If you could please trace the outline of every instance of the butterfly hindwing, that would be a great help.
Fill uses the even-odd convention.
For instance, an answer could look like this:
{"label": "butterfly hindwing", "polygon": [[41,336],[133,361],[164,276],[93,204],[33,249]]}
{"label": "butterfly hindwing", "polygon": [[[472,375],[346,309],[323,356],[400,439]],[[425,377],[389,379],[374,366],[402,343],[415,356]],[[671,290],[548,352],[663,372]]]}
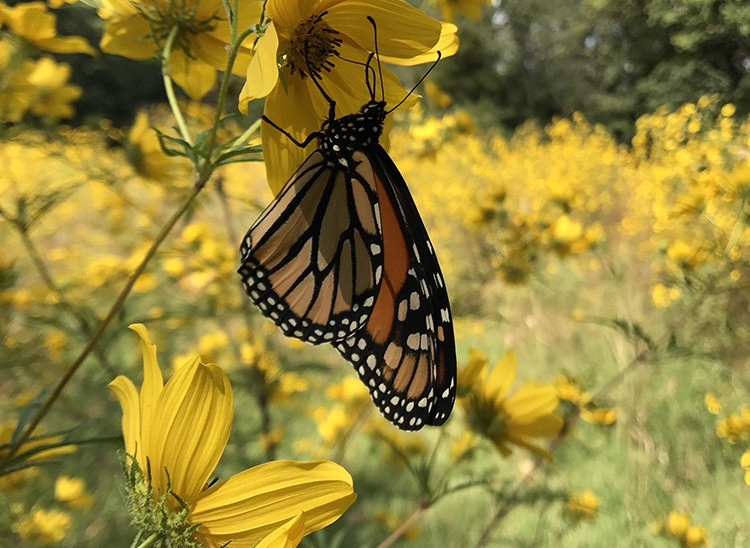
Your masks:
{"label": "butterfly hindwing", "polygon": [[264,315],[274,321],[287,335],[315,344],[342,341],[366,322],[375,301],[383,265],[382,238],[377,190],[370,175],[369,162],[364,161],[351,169],[327,161],[317,150],[309,156],[290,179],[276,198],[247,232],[240,247],[241,265],[239,270],[245,290]]}
{"label": "butterfly hindwing", "polygon": [[401,429],[416,430],[427,424],[441,425],[450,414],[455,398],[455,378],[456,372],[455,345],[447,294],[441,271],[424,226],[411,196],[401,175],[382,147],[378,146],[367,151],[372,162],[381,211],[384,249],[384,270],[374,307],[365,326],[346,340],[337,345],[337,349],[354,367],[370,391],[371,397],[386,418]]}

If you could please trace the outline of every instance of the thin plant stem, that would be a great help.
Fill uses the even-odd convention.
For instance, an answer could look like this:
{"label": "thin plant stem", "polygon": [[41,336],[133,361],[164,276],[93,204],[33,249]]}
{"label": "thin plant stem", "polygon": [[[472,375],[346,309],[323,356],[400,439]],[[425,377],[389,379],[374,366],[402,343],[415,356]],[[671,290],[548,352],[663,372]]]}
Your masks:
{"label": "thin plant stem", "polygon": [[393,544],[397,540],[418,520],[431,505],[430,503],[422,503],[417,508],[404,522],[375,548],[387,548]]}
{"label": "thin plant stem", "polygon": [[49,411],[67,384],[89,355],[93,351],[106,329],[121,309],[137,280],[144,271],[162,243],[175,225],[183,216],[205,185],[205,181],[195,185],[186,199],[183,203],[162,228],[136,269],[127,281],[107,314],[101,321],[84,348],[78,356],[70,365],[63,376],[19,436],[0,460],[0,470],[4,469],[35,430],[42,419]]}
{"label": "thin plant stem", "polygon": [[[524,475],[515,485],[496,512],[490,522],[485,528],[475,548],[483,548],[489,543],[493,532],[514,506],[526,485],[532,480],[541,466],[547,460],[541,456],[537,456],[528,470]],[[594,400],[603,396],[640,365],[646,362],[651,353],[650,349],[646,349],[637,353],[633,359],[598,390],[591,399]],[[580,412],[577,408],[568,416],[559,433],[550,443],[548,449],[550,453],[561,443],[579,417]]]}
{"label": "thin plant stem", "polygon": [[168,101],[183,140],[192,146],[193,142],[181,110],[178,104],[172,80],[169,74],[169,62],[174,41],[179,30],[179,27],[175,26],[171,30],[166,40],[162,54],[162,74],[164,86]]}
{"label": "thin plant stem", "polygon": [[155,542],[159,539],[160,535],[159,533],[154,533],[135,548],[148,548],[154,545]]}
{"label": "thin plant stem", "polygon": [[228,88],[232,75],[232,70],[242,43],[249,35],[253,33],[253,28],[243,30],[237,37],[237,40],[233,43],[228,55],[227,64],[221,82],[218,94],[214,122],[211,128],[207,144],[207,150],[212,151],[215,145],[218,129],[223,112]]}

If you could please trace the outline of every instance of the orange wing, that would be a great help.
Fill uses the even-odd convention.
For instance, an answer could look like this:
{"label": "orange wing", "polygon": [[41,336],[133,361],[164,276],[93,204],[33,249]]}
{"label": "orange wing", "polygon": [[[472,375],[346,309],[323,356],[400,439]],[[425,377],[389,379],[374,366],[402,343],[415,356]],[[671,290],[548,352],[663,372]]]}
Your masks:
{"label": "orange wing", "polygon": [[456,355],[449,302],[441,271],[425,228],[403,178],[384,150],[378,147],[368,154],[374,168],[374,179],[380,205],[384,251],[384,271],[375,303],[365,327],[335,346],[340,353],[351,362],[370,391],[372,399],[387,419],[403,430],[416,430],[426,424],[439,425],[446,421],[454,405],[456,384]]}
{"label": "orange wing", "polygon": [[355,153],[356,169],[348,169],[325,161],[321,153],[317,151],[310,155],[290,179],[280,193],[247,232],[240,247],[241,265],[239,269],[246,292],[264,315],[274,321],[287,335],[315,344],[344,340],[364,325],[371,313],[381,278],[383,259],[378,193],[374,185],[370,162],[363,153]]}

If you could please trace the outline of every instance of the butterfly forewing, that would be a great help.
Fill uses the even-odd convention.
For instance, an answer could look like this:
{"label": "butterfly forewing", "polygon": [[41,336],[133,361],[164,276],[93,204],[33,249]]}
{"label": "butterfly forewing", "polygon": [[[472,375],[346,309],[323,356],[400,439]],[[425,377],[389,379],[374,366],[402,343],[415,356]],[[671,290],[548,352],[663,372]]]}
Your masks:
{"label": "butterfly forewing", "polygon": [[440,269],[422,221],[400,173],[382,148],[376,147],[368,155],[374,167],[376,187],[379,193],[385,258],[383,275],[374,308],[364,328],[336,346],[339,352],[351,362],[370,391],[372,399],[388,420],[404,430],[416,430],[427,424],[438,425],[444,423],[451,411],[455,397],[455,346],[447,294]]}
{"label": "butterfly forewing", "polygon": [[382,271],[383,259],[379,204],[369,161],[360,153],[361,160],[352,170],[329,162],[317,151],[310,155],[290,179],[277,197],[247,232],[240,247],[241,265],[239,271],[246,291],[253,302],[288,335],[314,344],[343,340],[364,325],[374,304]]}

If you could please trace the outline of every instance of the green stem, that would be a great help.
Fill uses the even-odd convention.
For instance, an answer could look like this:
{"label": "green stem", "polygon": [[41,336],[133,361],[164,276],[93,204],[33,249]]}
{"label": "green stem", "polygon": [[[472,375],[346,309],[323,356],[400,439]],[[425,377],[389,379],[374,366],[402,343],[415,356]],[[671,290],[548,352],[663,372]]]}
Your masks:
{"label": "green stem", "polygon": [[0,460],[0,470],[4,469],[13,458],[23,444],[27,441],[42,419],[48,412],[67,384],[88,356],[94,349],[108,326],[121,309],[137,280],[144,271],[162,243],[175,225],[184,214],[205,185],[205,181],[198,183],[192,188],[191,192],[184,202],[163,227],[140,263],[128,280],[107,314],[95,330],[87,344],[71,365],[42,405],[29,422],[22,433]]}
{"label": "green stem", "polygon": [[[222,115],[230,81],[232,76],[232,70],[242,43],[249,35],[253,33],[253,29],[246,29],[240,33],[230,50],[225,70],[222,78],[218,95],[214,121],[210,131],[209,137],[206,150],[213,151],[216,141],[217,133]],[[210,167],[212,163],[208,162],[205,164]]]}
{"label": "green stem", "polygon": [[390,546],[404,534],[422,515],[430,506],[429,502],[418,506],[417,508],[397,529],[377,546],[376,548],[386,548]]}
{"label": "green stem", "polygon": [[234,140],[234,142],[227,152],[231,152],[240,148],[249,140],[252,135],[256,133],[259,129],[262,121],[262,119],[258,119],[240,136]]}
{"label": "green stem", "polygon": [[186,123],[178,104],[172,80],[169,74],[169,62],[174,41],[179,30],[179,27],[175,26],[171,30],[166,40],[162,54],[162,73],[165,90],[169,104],[174,116],[182,138],[192,147],[193,142]]}
{"label": "green stem", "polygon": [[148,537],[145,541],[138,545],[136,548],[147,548],[154,545],[157,539],[158,540],[160,536],[159,533],[153,533],[152,535]]}

